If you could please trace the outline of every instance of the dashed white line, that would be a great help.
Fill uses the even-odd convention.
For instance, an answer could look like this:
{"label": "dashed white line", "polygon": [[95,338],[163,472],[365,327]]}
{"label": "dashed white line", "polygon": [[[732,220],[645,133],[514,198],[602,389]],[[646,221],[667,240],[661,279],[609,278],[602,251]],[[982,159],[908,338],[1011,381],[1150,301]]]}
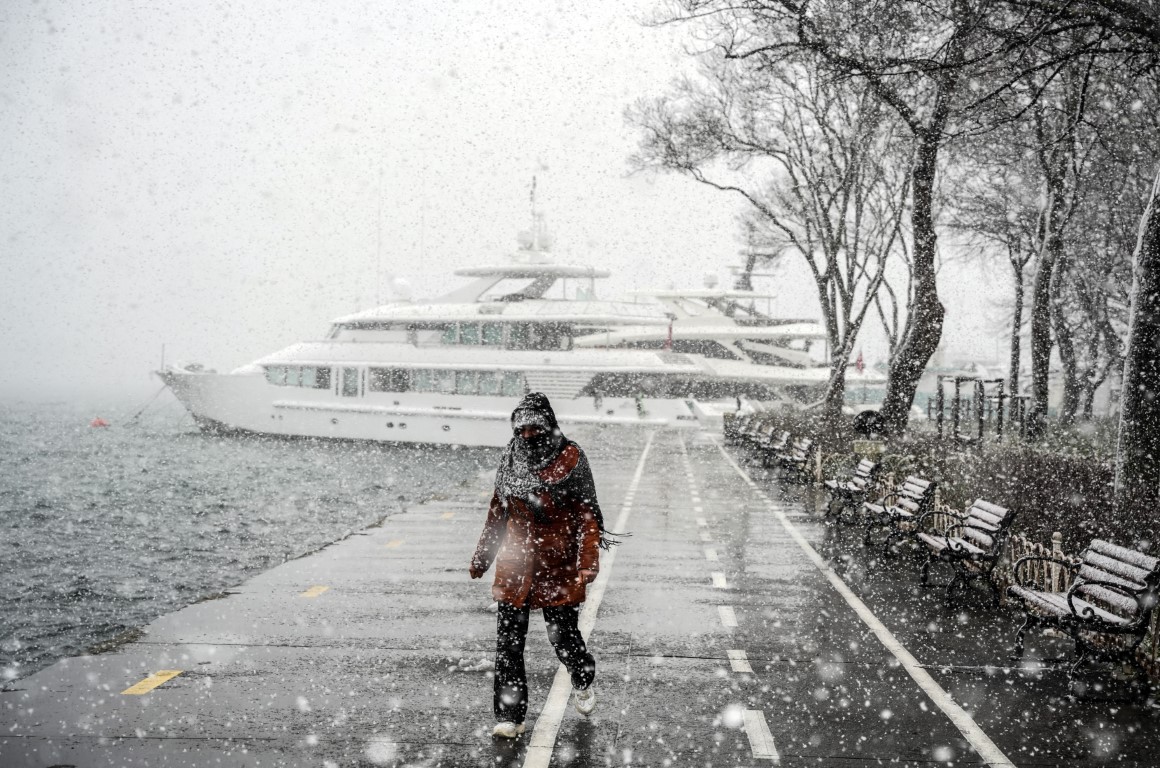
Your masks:
{"label": "dashed white line", "polygon": [[763,712],[759,710],[745,710],[743,714],[743,727],[750,743],[751,749],[754,759],[765,760],[780,764],[780,758]]}
{"label": "dashed white line", "polygon": [[722,572],[713,572],[711,574],[713,586],[719,589],[727,589],[728,586],[725,574]]}
{"label": "dashed white line", "polygon": [[702,517],[696,517],[696,525],[704,527],[708,525],[707,520]]}
{"label": "dashed white line", "polygon": [[719,558],[716,549],[712,548],[707,548],[704,550],[704,554],[707,560],[711,562],[716,562]]}
{"label": "dashed white line", "polygon": [[748,660],[746,651],[742,650],[728,650],[727,653],[730,663],[732,671],[740,673],[747,673],[752,674],[753,670]]}
{"label": "dashed white line", "polygon": [[702,542],[708,542],[712,540],[710,533],[706,531],[701,531],[699,535]]}
{"label": "dashed white line", "polygon": [[733,628],[738,626],[736,615],[733,608],[730,606],[718,606],[718,612],[722,625],[728,628]]}
{"label": "dashed white line", "polygon": [[[866,625],[892,654],[932,701],[960,731],[986,764],[995,767],[1014,768],[1015,763],[1008,758],[970,716],[934,679],[864,603],[832,569],[791,522],[778,504],[768,503],[770,509],[790,536]],[[744,480],[753,485],[748,475],[719,444],[713,440],[726,460]]]}

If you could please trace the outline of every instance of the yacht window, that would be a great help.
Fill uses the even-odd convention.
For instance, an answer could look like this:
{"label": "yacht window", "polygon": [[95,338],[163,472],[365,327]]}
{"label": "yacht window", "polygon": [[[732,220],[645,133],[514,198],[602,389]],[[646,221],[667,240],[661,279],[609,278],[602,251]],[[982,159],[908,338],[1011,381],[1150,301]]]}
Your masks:
{"label": "yacht window", "polygon": [[486,323],[482,325],[482,344],[491,346],[502,345],[502,325],[494,323]]}
{"label": "yacht window", "polygon": [[455,377],[453,371],[443,370],[436,370],[432,372],[434,385],[432,391],[440,393],[454,393],[455,389]]}
{"label": "yacht window", "polygon": [[288,386],[300,386],[300,368],[297,366],[291,366],[286,369],[286,379],[285,384]]}
{"label": "yacht window", "polygon": [[286,382],[286,367],[282,366],[266,366],[266,377],[268,382],[275,385],[284,386]]}
{"label": "yacht window", "polygon": [[476,345],[480,343],[479,334],[479,325],[474,323],[463,323],[459,325],[459,343],[466,345]]}
{"label": "yacht window", "polygon": [[303,366],[301,370],[300,386],[307,388],[316,388],[317,386],[316,368],[312,366]]}
{"label": "yacht window", "polygon": [[502,380],[502,395],[510,397],[522,397],[526,392],[526,388],[523,374],[516,372],[504,372]]}
{"label": "yacht window", "polygon": [[370,391],[383,392],[406,392],[409,388],[409,372],[401,369],[375,368],[371,367],[369,371],[368,387]]}
{"label": "yacht window", "polygon": [[501,381],[499,375],[494,372],[480,372],[478,375],[478,394],[485,396],[495,396],[500,394],[501,388]]}
{"label": "yacht window", "polygon": [[474,395],[478,394],[477,376],[474,371],[459,371],[455,373],[455,390],[457,394],[466,395]]}
{"label": "yacht window", "polygon": [[443,329],[441,339],[441,344],[457,344],[457,327],[455,324],[451,324]]}
{"label": "yacht window", "polygon": [[412,371],[413,379],[413,386],[416,391],[423,392],[429,392],[434,391],[433,371],[423,369]]}
{"label": "yacht window", "polygon": [[328,390],[331,388],[331,367],[320,367],[315,369],[315,373],[314,388]]}
{"label": "yacht window", "polygon": [[343,368],[341,382],[341,395],[349,397],[359,396],[359,368]]}
{"label": "yacht window", "polygon": [[523,324],[512,324],[508,326],[508,348],[513,349],[524,349],[528,348],[528,326]]}

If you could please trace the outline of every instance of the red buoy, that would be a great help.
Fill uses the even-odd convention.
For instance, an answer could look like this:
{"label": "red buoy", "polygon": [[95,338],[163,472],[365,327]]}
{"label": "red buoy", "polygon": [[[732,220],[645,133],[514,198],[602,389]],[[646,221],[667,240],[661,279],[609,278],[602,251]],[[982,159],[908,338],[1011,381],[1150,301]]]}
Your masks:
{"label": "red buoy", "polygon": [[90,423],[90,427],[109,427],[110,423],[99,417],[95,417]]}

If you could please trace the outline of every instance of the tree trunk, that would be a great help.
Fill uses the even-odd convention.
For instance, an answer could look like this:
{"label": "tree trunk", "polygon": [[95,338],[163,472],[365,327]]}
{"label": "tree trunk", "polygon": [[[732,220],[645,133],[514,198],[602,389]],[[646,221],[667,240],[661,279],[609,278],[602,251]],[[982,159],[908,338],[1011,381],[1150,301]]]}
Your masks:
{"label": "tree trunk", "polygon": [[919,381],[940,340],[945,310],[938,296],[935,265],[937,242],[933,216],[933,195],[939,145],[941,138],[941,128],[921,136],[914,168],[911,175],[913,208],[911,221],[914,241],[913,270],[914,292],[908,331],[891,363],[886,391],[881,411],[887,434],[899,434],[905,430]]}
{"label": "tree trunk", "polygon": [[[1115,504],[1118,520],[1125,523],[1134,511],[1154,515],[1160,481],[1160,172],[1158,172],[1149,201],[1142,218],[1134,259],[1131,311],[1124,365],[1121,413],[1115,470]],[[1136,529],[1134,533],[1141,538],[1155,532]],[[1133,521],[1143,523],[1145,518]]]}
{"label": "tree trunk", "polygon": [[1015,397],[1019,395],[1021,349],[1021,328],[1025,289],[1023,275],[1023,266],[1012,258],[1012,264],[1015,275],[1015,297],[1010,346],[1010,366],[1008,383],[1011,397]]}
{"label": "tree trunk", "polygon": [[1081,386],[1079,378],[1078,363],[1071,330],[1066,321],[1061,296],[1063,288],[1062,283],[1066,278],[1066,265],[1057,261],[1052,282],[1052,298],[1051,303],[1053,328],[1061,362],[1061,375],[1063,382],[1063,395],[1058,414],[1059,425],[1070,428],[1074,423],[1079,404]]}
{"label": "tree trunk", "polygon": [[1048,193],[1047,209],[1044,213],[1037,271],[1033,285],[1030,343],[1031,371],[1031,404],[1027,417],[1027,436],[1034,440],[1043,434],[1048,409],[1049,391],[1050,358],[1053,345],[1052,330],[1052,288],[1054,271],[1062,255],[1063,243],[1059,236],[1059,221],[1062,192],[1058,185],[1052,183]]}
{"label": "tree trunk", "polygon": [[823,421],[826,435],[840,440],[843,424],[843,411],[846,383],[845,367],[840,368],[834,367],[827,389],[823,406]]}

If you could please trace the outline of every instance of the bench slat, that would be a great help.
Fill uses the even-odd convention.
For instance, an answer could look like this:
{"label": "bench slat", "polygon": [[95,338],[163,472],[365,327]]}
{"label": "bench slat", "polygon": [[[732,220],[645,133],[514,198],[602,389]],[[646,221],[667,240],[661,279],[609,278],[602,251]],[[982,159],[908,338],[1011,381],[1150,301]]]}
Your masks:
{"label": "bench slat", "polygon": [[1090,544],[1090,549],[1105,555],[1131,564],[1148,572],[1156,572],[1160,563],[1160,559],[1142,553],[1135,550],[1113,544],[1104,540],[1096,539]]}
{"label": "bench slat", "polygon": [[1107,556],[1095,551],[1089,550],[1084,554],[1083,562],[1090,566],[1095,567],[1126,580],[1130,581],[1133,588],[1142,589],[1150,573],[1122,560]]}

